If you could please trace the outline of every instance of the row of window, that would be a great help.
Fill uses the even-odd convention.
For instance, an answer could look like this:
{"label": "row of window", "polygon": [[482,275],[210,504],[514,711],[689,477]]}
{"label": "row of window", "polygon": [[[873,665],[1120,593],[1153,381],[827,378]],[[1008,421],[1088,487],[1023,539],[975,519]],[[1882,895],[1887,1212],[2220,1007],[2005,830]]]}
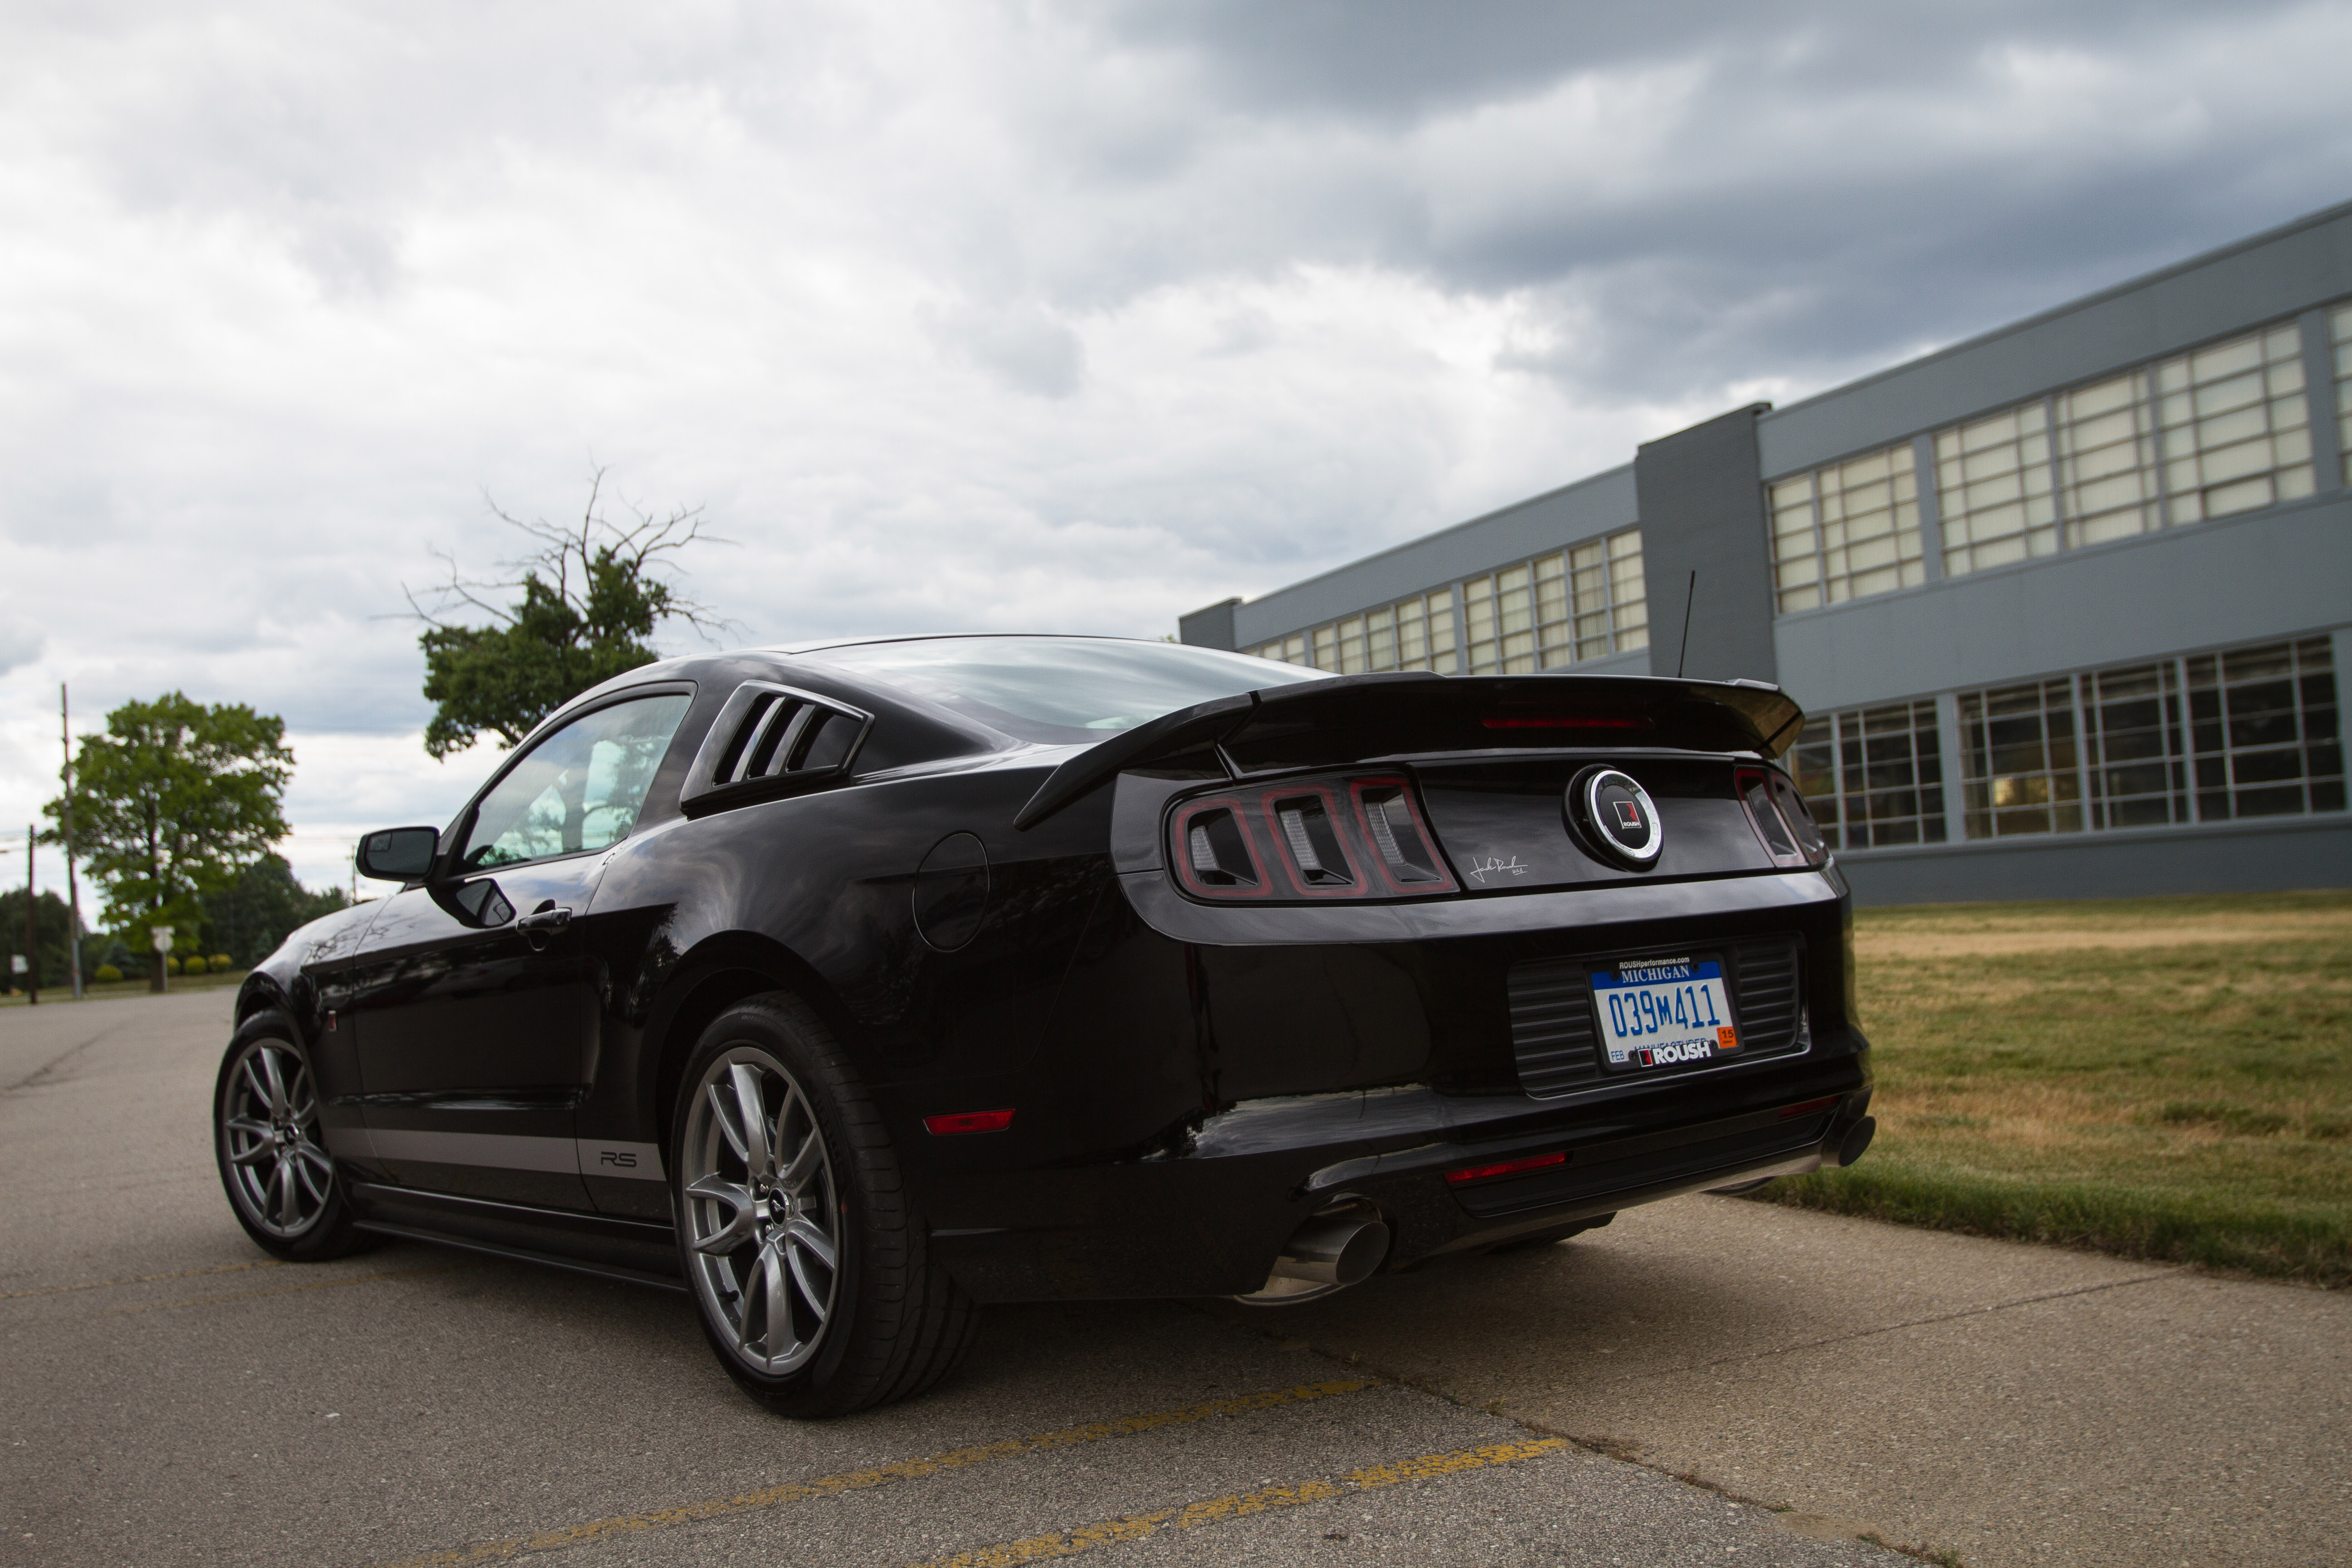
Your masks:
{"label": "row of window", "polygon": [[[2317,637],[2140,663],[1962,693],[1956,700],[1957,733],[1948,738],[1960,767],[1962,832],[1969,840],[2346,810],[2347,795],[2331,639]],[[1801,788],[1833,846],[1856,848],[1947,841],[1943,759],[1948,747],[1933,700],[1923,700],[1812,716],[1790,760]]]}
{"label": "row of window", "polygon": [[1340,673],[1404,669],[1471,674],[1514,674],[1552,669],[1647,646],[1647,616],[1640,532],[1630,530],[1249,648],[1244,653]]}
{"label": "row of window", "polygon": [[[1784,614],[1922,584],[1929,574],[1917,465],[1931,457],[1941,576],[1949,577],[2265,507],[2313,494],[2315,478],[2299,329],[2290,321],[2097,382],[2046,395],[2000,412],[1768,485],[1776,600]],[[1648,625],[1638,528],[1243,650],[1340,673],[1403,668],[1479,674],[1548,670],[1646,646]],[[2352,455],[2352,303],[2330,312],[2340,450]]]}
{"label": "row of window", "polygon": [[[2097,382],[2057,392],[1981,418],[1768,485],[1778,606],[1784,614],[1920,584],[1927,577],[1927,540],[1921,521],[1919,449],[1932,455],[1940,574],[1950,577],[2081,547],[2267,507],[2314,493],[2312,435],[2298,327],[2291,321]],[[2352,451],[2352,305],[2332,312],[2341,449]]]}
{"label": "row of window", "polygon": [[2352,302],[2336,308],[2332,315],[2332,333],[2338,419],[2339,450],[2352,456]]}

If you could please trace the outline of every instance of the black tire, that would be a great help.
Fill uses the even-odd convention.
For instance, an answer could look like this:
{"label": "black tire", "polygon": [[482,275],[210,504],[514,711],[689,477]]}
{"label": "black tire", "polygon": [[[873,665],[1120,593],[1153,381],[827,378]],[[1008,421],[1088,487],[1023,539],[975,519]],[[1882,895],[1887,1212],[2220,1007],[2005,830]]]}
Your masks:
{"label": "black tire", "polygon": [[[740,1002],[710,1024],[689,1058],[672,1113],[670,1188],[681,1263],[713,1352],[743,1392],[778,1414],[806,1419],[839,1415],[911,1396],[930,1388],[960,1362],[978,1330],[975,1305],[927,1256],[927,1228],[908,1205],[899,1163],[879,1113],[825,1024],[799,998],[779,992]],[[763,1126],[753,1142],[744,1143],[743,1096],[756,1091]],[[808,1131],[822,1134],[822,1145],[809,1153]]]}
{"label": "black tire", "polygon": [[216,1163],[232,1211],[254,1243],[283,1261],[313,1262],[345,1257],[373,1246],[378,1238],[356,1228],[341,1174],[320,1136],[320,1097],[310,1058],[290,1019],[275,1011],[257,1014],[238,1027],[223,1058],[212,1100]]}

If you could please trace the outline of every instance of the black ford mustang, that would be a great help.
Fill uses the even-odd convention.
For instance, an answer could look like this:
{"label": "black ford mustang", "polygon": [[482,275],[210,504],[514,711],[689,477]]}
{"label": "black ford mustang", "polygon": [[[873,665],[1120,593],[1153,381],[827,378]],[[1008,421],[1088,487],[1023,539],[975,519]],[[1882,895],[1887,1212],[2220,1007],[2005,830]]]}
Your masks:
{"label": "black ford mustang", "polygon": [[748,1393],[791,1415],[836,1414],[920,1391],[955,1363],[988,1300],[1224,1294],[1263,1303],[1301,1300],[1444,1254],[1567,1237],[1635,1204],[1853,1161],[1869,1140],[1867,1045],[1852,1022],[1849,893],[1778,758],[1802,722],[1795,704],[1766,685],[1600,677],[1325,676],[1240,656],[1155,643],[1075,637],[931,637],[682,658],[638,669],[576,700],[522,744],[447,829],[394,828],[362,841],[359,869],[399,890],[303,928],[245,983],[215,1100],[218,1163],[239,1221],[278,1257],[323,1259],[386,1234],[419,1237],[689,1289],[718,1357]]}

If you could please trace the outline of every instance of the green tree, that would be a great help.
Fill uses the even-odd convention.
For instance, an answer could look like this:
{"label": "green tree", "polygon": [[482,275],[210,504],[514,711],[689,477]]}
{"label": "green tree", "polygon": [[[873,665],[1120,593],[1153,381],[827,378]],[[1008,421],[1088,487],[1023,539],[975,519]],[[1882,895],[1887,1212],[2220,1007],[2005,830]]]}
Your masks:
{"label": "green tree", "polygon": [[[43,890],[34,901],[35,951],[30,956],[32,976],[44,990],[68,984],[68,933],[72,921],[66,903],[53,892]],[[21,888],[0,893],[0,984],[12,991],[23,984],[14,973],[9,956],[26,952],[26,891]]]}
{"label": "green tree", "polygon": [[[423,740],[427,752],[438,760],[467,749],[485,731],[498,737],[502,749],[517,745],[548,714],[579,693],[659,657],[648,640],[661,622],[675,617],[706,632],[726,624],[654,574],[663,560],[702,538],[700,509],[681,509],[658,519],[628,503],[635,521],[625,526],[609,522],[602,512],[605,469],[595,470],[587,506],[576,529],[519,520],[491,505],[492,514],[538,542],[540,549],[501,567],[519,575],[490,583],[463,579],[448,556],[449,581],[429,593],[430,605],[408,593],[412,612],[427,625],[419,640],[426,660],[423,694],[436,706]],[[488,626],[457,625],[443,617],[467,609],[489,616]],[[483,595],[518,589],[521,598],[501,606]]]}
{"label": "green tree", "polygon": [[[295,758],[284,742],[282,721],[240,704],[205,706],[174,690],[151,702],[129,701],[108,714],[106,732],[81,737],[73,774],[74,851],[102,891],[111,924],[142,940],[150,925],[170,924],[194,940],[202,927],[201,896],[225,889],[289,831],[281,804]],[[53,824],[60,818],[62,796],[43,807]],[[54,826],[42,835],[48,843],[62,841]]]}
{"label": "green tree", "polygon": [[207,952],[226,952],[238,968],[249,968],[274,951],[289,932],[315,919],[346,907],[349,900],[339,889],[314,893],[299,883],[286,859],[272,852],[247,866],[231,887],[204,895],[201,901],[205,919],[204,939]]}

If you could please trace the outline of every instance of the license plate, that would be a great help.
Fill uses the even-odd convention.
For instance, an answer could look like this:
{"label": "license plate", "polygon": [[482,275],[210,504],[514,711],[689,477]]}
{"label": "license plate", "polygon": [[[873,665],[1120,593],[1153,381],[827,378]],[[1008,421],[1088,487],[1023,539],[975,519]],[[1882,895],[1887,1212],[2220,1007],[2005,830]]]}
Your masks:
{"label": "license plate", "polygon": [[1720,1058],[1738,1050],[1739,1040],[1719,960],[1710,957],[1687,955],[1616,960],[1591,973],[1591,984],[1605,1067],[1619,1070],[1639,1070],[1694,1064]]}

